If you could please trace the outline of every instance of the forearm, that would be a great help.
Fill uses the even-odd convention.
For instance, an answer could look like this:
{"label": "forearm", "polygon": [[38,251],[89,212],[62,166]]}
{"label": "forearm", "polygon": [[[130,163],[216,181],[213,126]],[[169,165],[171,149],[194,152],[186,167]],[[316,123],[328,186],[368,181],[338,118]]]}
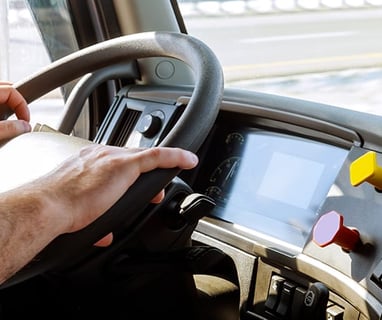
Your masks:
{"label": "forearm", "polygon": [[[7,279],[31,260],[41,250],[60,234],[78,231],[90,224],[110,208],[126,191],[134,183],[141,173],[148,172],[157,168],[173,168],[190,169],[196,166],[198,161],[197,156],[187,151],[177,148],[170,148],[130,149],[92,144],[81,150],[78,156],[71,157],[50,173],[22,187],[0,194],[0,283]],[[160,201],[164,194],[161,194],[153,200]]]}
{"label": "forearm", "polygon": [[48,207],[45,202],[49,200],[38,191],[26,188],[22,188],[0,194],[0,283],[2,283],[29,262],[43,248],[60,233],[59,226],[53,222],[45,208]]}

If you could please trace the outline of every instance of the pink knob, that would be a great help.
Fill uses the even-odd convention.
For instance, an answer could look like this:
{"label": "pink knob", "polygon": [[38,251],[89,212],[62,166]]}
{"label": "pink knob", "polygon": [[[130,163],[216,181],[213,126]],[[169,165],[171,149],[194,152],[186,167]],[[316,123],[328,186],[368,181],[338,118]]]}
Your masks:
{"label": "pink knob", "polygon": [[360,236],[358,231],[350,228],[343,225],[343,216],[334,211],[331,211],[323,215],[322,215],[316,223],[313,230],[313,241],[322,248],[332,243],[334,243],[342,247],[343,250],[348,251],[352,251],[360,241]]}

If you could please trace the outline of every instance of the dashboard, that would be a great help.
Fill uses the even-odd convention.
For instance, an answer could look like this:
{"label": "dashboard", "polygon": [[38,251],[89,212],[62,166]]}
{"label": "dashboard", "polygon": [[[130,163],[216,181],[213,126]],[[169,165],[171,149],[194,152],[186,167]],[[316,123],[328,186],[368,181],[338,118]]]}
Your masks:
{"label": "dashboard", "polygon": [[245,228],[255,230],[302,250],[312,227],[317,218],[319,209],[347,156],[348,150],[316,141],[280,133],[243,127],[217,126],[213,132],[213,136],[205,153],[200,176],[202,177],[195,189],[213,198],[218,203],[212,215]]}
{"label": "dashboard", "polygon": [[[208,140],[200,152],[201,165],[192,188],[215,199],[216,206],[210,215],[200,221],[193,236],[195,241],[218,247],[232,256],[236,264],[239,274],[243,314],[243,319],[378,319],[382,316],[381,264],[382,253],[379,248],[382,243],[379,220],[382,207],[382,198],[379,189],[366,181],[356,186],[351,183],[352,165],[366,154],[373,153],[375,163],[382,163],[379,145],[370,146],[372,140],[366,132],[362,138],[344,125],[340,130],[328,118],[337,118],[329,112],[327,122],[295,114],[290,118],[282,105],[285,101],[271,102],[270,114],[263,111],[264,97],[259,98],[255,95],[242,100],[235,97],[226,100],[219,117]],[[354,234],[356,245],[349,250],[337,237],[344,230]],[[306,308],[308,294],[314,295],[317,306]],[[336,220],[327,224],[318,222],[329,216],[335,216]],[[319,243],[318,229],[329,240],[325,243]],[[316,107],[305,101],[305,108]],[[241,113],[231,112],[239,107]],[[336,123],[348,122],[346,118]]]}
{"label": "dashboard", "polygon": [[[192,242],[217,248],[232,258],[238,276],[242,319],[312,319],[379,320],[382,315],[382,239],[380,219],[382,208],[381,191],[362,177],[357,186],[352,183],[352,166],[366,155],[367,166],[374,170],[377,162],[382,163],[382,129],[380,117],[311,102],[254,92],[226,89],[218,117],[208,137],[198,152],[199,166],[193,170],[182,172],[180,176],[194,191],[213,199],[216,205],[201,218],[192,234]],[[156,88],[134,88],[124,91],[123,96],[113,108],[110,123],[128,123],[120,119],[132,119],[132,127],[114,131],[135,131],[134,126],[139,128],[133,140],[128,140],[126,146],[150,146],[158,142],[167,124],[172,122],[187,105],[190,89],[182,87]],[[164,125],[152,135],[139,134],[140,118],[145,119],[147,114],[155,116],[160,112]],[[97,139],[101,142],[113,144],[113,139],[124,140],[109,134],[105,128],[113,127],[106,123]],[[125,115],[125,108],[132,108],[132,114]]]}

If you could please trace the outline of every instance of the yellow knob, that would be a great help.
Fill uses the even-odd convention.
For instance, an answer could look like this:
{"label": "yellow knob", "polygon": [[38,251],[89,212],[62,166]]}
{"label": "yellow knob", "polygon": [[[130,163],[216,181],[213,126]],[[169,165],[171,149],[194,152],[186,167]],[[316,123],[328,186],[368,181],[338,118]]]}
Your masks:
{"label": "yellow knob", "polygon": [[382,168],[378,166],[376,153],[372,151],[369,151],[351,163],[350,168],[350,181],[353,186],[357,186],[363,182],[367,182],[371,184],[378,189],[382,190]]}

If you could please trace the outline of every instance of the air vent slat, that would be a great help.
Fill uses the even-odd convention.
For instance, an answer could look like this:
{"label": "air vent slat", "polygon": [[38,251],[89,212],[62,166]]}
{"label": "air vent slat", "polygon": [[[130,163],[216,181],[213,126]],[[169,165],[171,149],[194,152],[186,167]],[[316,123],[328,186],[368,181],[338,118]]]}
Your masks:
{"label": "air vent slat", "polygon": [[118,146],[123,146],[126,144],[127,140],[134,128],[138,120],[141,113],[142,112],[134,110],[128,109],[127,108],[123,116],[120,121],[112,144]]}

